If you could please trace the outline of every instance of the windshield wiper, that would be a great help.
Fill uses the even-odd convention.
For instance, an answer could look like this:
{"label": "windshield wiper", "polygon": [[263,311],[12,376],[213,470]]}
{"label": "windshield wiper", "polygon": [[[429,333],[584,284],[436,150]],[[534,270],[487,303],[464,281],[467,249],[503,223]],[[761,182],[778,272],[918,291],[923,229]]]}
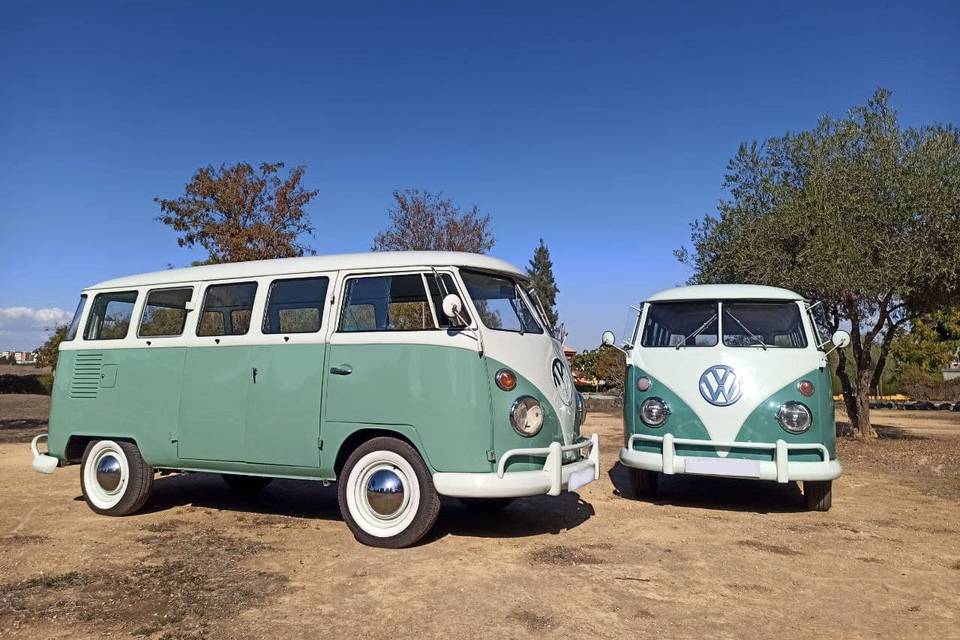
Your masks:
{"label": "windshield wiper", "polygon": [[763,340],[757,335],[752,332],[737,318],[730,312],[724,308],[724,312],[732,319],[752,338],[756,340],[763,349],[763,350],[767,350],[767,346]]}
{"label": "windshield wiper", "polygon": [[692,333],[686,336],[684,336],[682,341],[676,345],[676,350],[678,350],[683,346],[687,346],[686,341],[699,335],[713,322],[717,319],[717,315],[715,312],[713,315]]}

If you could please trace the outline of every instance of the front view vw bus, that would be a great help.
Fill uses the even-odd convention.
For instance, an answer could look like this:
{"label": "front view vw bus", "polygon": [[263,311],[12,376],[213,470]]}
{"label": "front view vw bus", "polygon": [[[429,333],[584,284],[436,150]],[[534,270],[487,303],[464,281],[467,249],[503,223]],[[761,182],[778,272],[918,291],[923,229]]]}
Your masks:
{"label": "front view vw bus", "polygon": [[[830,509],[832,480],[842,473],[836,456],[834,410],[826,347],[830,343],[820,338],[810,306],[800,295],[784,289],[750,285],[700,285],[667,290],[650,297],[643,305],[634,330],[624,346],[627,368],[624,399],[625,446],[620,453],[620,462],[630,469],[634,493],[642,497],[655,495],[660,474],[688,474],[756,479],[780,482],[803,481],[807,508],[824,511]],[[845,333],[839,331],[834,340],[843,347]]]}

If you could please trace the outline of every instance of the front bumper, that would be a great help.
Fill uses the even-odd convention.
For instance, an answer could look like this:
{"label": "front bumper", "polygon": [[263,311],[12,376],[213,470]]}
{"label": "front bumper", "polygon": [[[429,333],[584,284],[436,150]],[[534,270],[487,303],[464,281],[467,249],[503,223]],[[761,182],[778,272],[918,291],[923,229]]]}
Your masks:
{"label": "front bumper", "polygon": [[[824,445],[817,443],[801,443],[789,444],[781,439],[773,443],[732,442],[694,439],[676,438],[671,434],[656,436],[635,434],[630,437],[627,446],[620,450],[619,460],[625,466],[668,474],[692,474],[761,479],[786,483],[792,481],[818,481],[833,480],[841,475],[842,469],[839,461],[830,459],[828,451]],[[726,449],[741,449],[773,451],[773,461],[749,461],[737,459],[684,456],[675,454],[675,445],[702,446]],[[789,460],[790,451],[818,451],[823,459],[818,462],[798,462]],[[636,451],[633,444],[637,441],[661,443],[663,453]]]}
{"label": "front bumper", "polygon": [[[432,475],[436,490],[442,495],[467,498],[504,498],[543,495],[557,496],[564,490],[573,491],[599,478],[600,469],[598,436],[594,434],[589,438],[566,446],[554,441],[549,447],[508,450],[500,457],[496,473],[452,473],[442,472]],[[508,472],[505,467],[509,459],[518,456],[545,456],[544,466],[542,470]],[[587,458],[566,464],[562,463],[563,453],[588,449]]]}
{"label": "front bumper", "polygon": [[45,474],[52,474],[59,465],[59,460],[51,455],[40,453],[38,445],[39,440],[48,438],[47,434],[41,434],[34,437],[31,442],[31,449],[33,456],[32,468],[36,471]]}

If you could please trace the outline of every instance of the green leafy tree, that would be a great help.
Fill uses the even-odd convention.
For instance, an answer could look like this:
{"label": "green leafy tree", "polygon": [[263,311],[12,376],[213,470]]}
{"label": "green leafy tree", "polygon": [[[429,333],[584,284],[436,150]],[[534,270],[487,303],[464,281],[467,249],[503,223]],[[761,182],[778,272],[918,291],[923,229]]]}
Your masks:
{"label": "green leafy tree", "polygon": [[586,377],[603,381],[608,389],[615,390],[622,393],[626,370],[624,356],[619,350],[606,347],[600,347],[596,349],[579,352],[573,358],[572,367],[580,372]]}
{"label": "green leafy tree", "polygon": [[278,163],[261,163],[257,169],[246,163],[216,168],[209,166],[199,169],[186,186],[184,195],[174,199],[154,198],[162,211],[157,220],[173,228],[178,234],[178,244],[183,247],[202,246],[208,253],[207,264],[300,256],[309,251],[299,240],[314,231],[304,207],[316,196],[317,191],[304,189],[301,184],[305,169],[301,165],[295,168],[284,178],[279,175],[285,164]]}
{"label": "green leafy tree", "polygon": [[58,361],[59,349],[61,343],[65,337],[68,330],[68,325],[64,324],[56,327],[51,335],[38,349],[35,364],[36,368],[42,368],[49,367],[55,372]]}
{"label": "green leafy tree", "polygon": [[371,249],[375,251],[402,251],[413,250],[458,251],[485,254],[495,245],[490,215],[481,215],[479,208],[475,206],[466,211],[462,210],[450,200],[445,198],[439,193],[415,189],[393,192],[394,206],[388,210],[389,226],[376,235]]}
{"label": "green leafy tree", "polygon": [[526,270],[532,285],[542,304],[551,328],[556,329],[559,325],[559,319],[556,304],[556,297],[559,291],[554,277],[553,266],[549,250],[541,238],[532,258]]}
{"label": "green leafy tree", "polygon": [[[877,386],[898,331],[920,315],[956,304],[960,297],[960,133],[955,126],[940,124],[904,129],[889,102],[890,93],[881,89],[864,105],[852,108],[844,118],[822,117],[815,128],[756,143],[743,144],[729,164],[724,184],[730,195],[719,203],[717,215],[707,215],[692,225],[692,252],[682,248],[676,254],[694,270],[693,283],[743,282],[782,286],[823,302],[824,318],[829,329],[850,328],[852,348],[838,353],[836,372],[841,382],[847,413],[858,437],[872,437],[868,395]],[[855,375],[848,374],[847,360],[853,359]]]}
{"label": "green leafy tree", "polygon": [[920,317],[911,322],[908,330],[902,331],[894,340],[891,347],[891,357],[898,375],[904,382],[933,384],[942,381],[941,370],[955,359],[960,351],[960,310],[940,310]]}

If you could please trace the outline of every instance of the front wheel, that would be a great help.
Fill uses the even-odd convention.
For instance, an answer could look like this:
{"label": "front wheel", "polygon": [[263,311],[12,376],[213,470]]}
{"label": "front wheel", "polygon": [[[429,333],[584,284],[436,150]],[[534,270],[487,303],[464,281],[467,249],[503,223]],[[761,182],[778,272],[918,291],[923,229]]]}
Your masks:
{"label": "front wheel", "polygon": [[803,486],[803,493],[806,508],[811,511],[819,511],[824,512],[829,511],[832,505],[832,481],[804,481]]}
{"label": "front wheel", "polygon": [[647,470],[641,469],[630,468],[631,486],[634,496],[639,499],[650,499],[655,497],[657,493],[659,477],[659,473]]}
{"label": "front wheel", "polygon": [[406,442],[391,437],[378,437],[364,443],[351,453],[344,466],[338,481],[338,497],[340,509],[345,521],[357,540],[366,545],[387,548],[402,548],[416,543],[432,528],[439,514],[440,500],[433,484],[431,475],[418,452]]}
{"label": "front wheel", "polygon": [[145,462],[135,444],[130,442],[106,440],[96,440],[88,443],[84,452],[81,465],[81,489],[85,500],[90,508],[98,514],[113,516],[121,516],[130,514],[139,510],[147,500],[152,489],[154,473],[152,467]]}

